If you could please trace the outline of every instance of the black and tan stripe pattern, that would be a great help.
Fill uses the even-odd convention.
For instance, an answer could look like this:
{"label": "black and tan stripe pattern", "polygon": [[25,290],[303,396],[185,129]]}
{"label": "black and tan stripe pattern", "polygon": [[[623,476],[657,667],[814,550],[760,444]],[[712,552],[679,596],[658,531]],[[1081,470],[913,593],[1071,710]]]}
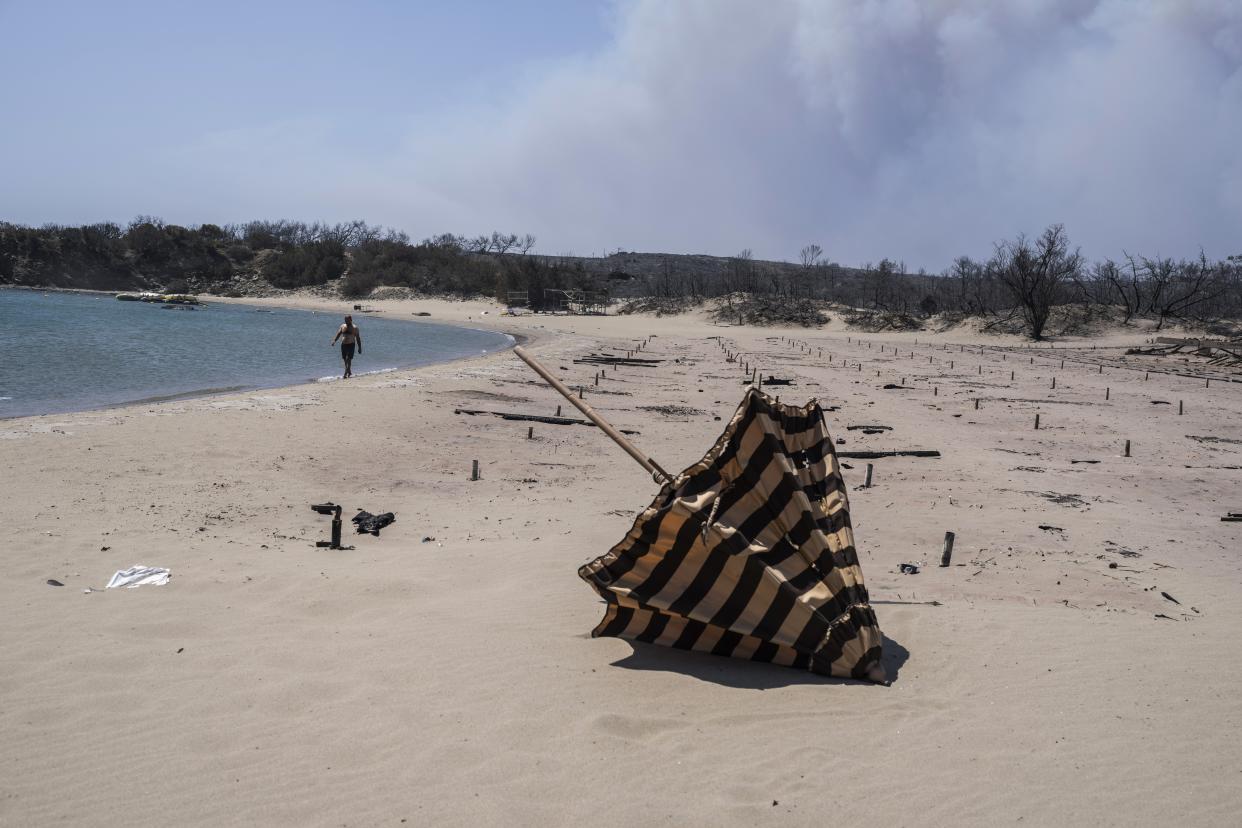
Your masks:
{"label": "black and tan stripe pattern", "polygon": [[853,542],[846,491],[821,408],[813,401],[802,407],[781,405],[752,388],[720,438],[706,456],[664,487],[619,544],[578,572],[606,600],[608,611],[592,635],[609,636],[802,668],[826,675],[857,678],[880,677],[882,636],[871,608]]}

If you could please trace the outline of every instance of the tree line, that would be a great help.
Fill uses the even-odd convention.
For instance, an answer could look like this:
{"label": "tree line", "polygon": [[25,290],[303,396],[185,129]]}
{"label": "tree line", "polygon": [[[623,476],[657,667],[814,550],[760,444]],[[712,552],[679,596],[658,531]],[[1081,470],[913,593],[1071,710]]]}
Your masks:
{"label": "tree line", "polygon": [[492,296],[503,302],[518,294],[534,309],[554,306],[552,295],[567,290],[598,296],[643,296],[696,301],[746,295],[782,300],[836,303],[863,312],[910,320],[977,317],[988,325],[1020,327],[1036,340],[1045,336],[1055,313],[1070,311],[1080,321],[1113,314],[1126,323],[1140,317],[1154,320],[1158,329],[1175,320],[1198,323],[1242,319],[1242,257],[1177,259],[1124,253],[1120,258],[1088,263],[1058,224],[1031,239],[1023,235],[996,243],[987,258],[958,257],[943,273],[909,272],[903,263],[887,259],[851,268],[829,261],[818,243],[801,248],[797,262],[759,261],[748,248],[731,257],[627,253],[620,250],[603,258],[534,255],[535,236],[496,231],[469,237],[444,232],[413,243],[405,232],[357,221],[332,224],[281,220],[184,227],[141,215],[125,226],[107,222],[81,226],[47,225],[37,228],[0,222],[0,284],[116,290],[144,289],[242,295],[264,284],[286,289],[334,283],[345,297],[365,297],[377,286],[400,286],[431,295]]}
{"label": "tree line", "polygon": [[473,296],[492,293],[502,300],[513,290],[594,286],[597,280],[577,264],[527,256],[536,243],[536,236],[496,231],[471,237],[444,233],[413,243],[404,232],[356,221],[332,224],[281,220],[183,227],[152,216],[138,216],[125,227],[109,222],[80,226],[49,224],[36,228],[0,221],[0,284],[110,290],[156,290],[241,295],[243,287],[257,279],[284,290],[338,281],[343,295],[362,298],[378,285],[407,287],[427,294]]}
{"label": "tree line", "polygon": [[1072,247],[1064,227],[1057,223],[1033,238],[1023,235],[996,243],[990,256],[981,260],[962,255],[941,273],[909,272],[903,263],[887,259],[854,268],[827,261],[818,243],[801,248],[798,263],[756,261],[749,248],[728,259],[717,275],[673,266],[647,277],[638,291],[671,298],[715,298],[738,294],[819,300],[877,313],[908,317],[914,321],[935,316],[954,318],[977,317],[992,325],[1016,324],[1035,340],[1044,338],[1055,310],[1071,314],[1077,322],[1115,315],[1126,324],[1139,317],[1155,320],[1157,331],[1173,320],[1202,324],[1242,318],[1242,254],[1212,261],[1204,254],[1186,260],[1124,253],[1121,258],[1088,263],[1077,248]]}

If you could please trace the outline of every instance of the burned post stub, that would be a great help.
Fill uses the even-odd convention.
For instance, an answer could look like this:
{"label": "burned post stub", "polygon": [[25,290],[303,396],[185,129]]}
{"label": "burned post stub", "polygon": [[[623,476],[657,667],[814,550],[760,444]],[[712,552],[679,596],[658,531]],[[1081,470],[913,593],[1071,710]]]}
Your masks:
{"label": "burned post stub", "polygon": [[955,539],[955,533],[951,531],[946,531],[944,538],[941,562],[940,567],[946,567],[950,566],[953,547]]}
{"label": "burned post stub", "polygon": [[317,541],[315,546],[341,550],[342,518],[342,507],[332,502],[326,502],[319,504],[312,504],[310,509],[319,514],[332,515],[331,534],[330,541]]}

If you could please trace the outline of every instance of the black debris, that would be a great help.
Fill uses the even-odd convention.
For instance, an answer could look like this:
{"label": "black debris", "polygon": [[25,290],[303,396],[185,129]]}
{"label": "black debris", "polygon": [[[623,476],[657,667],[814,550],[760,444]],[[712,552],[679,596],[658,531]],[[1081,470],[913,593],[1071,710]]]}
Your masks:
{"label": "black debris", "polygon": [[356,526],[358,534],[369,533],[378,537],[381,529],[395,522],[395,516],[392,512],[374,515],[366,511],[361,511],[351,519]]}

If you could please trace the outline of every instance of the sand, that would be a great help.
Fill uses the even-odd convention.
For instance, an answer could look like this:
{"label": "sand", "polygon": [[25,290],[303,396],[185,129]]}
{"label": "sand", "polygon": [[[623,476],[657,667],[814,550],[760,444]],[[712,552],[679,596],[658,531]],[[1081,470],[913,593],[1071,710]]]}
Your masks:
{"label": "sand", "polygon": [[[998,351],[1019,341],[964,333],[885,334],[716,327],[700,317],[499,318],[487,303],[373,303],[397,318],[414,312],[532,337],[528,347],[603,413],[667,468],[684,468],[710,446],[743,394],[741,366],[726,363],[714,335],[766,372],[796,379],[781,398],[840,406],[828,416],[839,449],[938,448],[941,459],[875,459],[874,486],[860,489],[867,461],[846,461],[857,546],[886,641],[891,687],[831,680],[782,668],[588,638],[602,606],[575,569],[616,542],[658,487],[594,428],[513,422],[453,413],[456,407],[549,414],[562,402],[510,353],[339,382],[91,412],[0,421],[4,547],[0,594],[0,825],[571,825],[755,825],[1236,824],[1242,803],[1242,525],[1218,519],[1242,508],[1242,386],[1120,368],[1119,349],[1056,351]],[[330,523],[307,506],[325,500],[398,517],[379,537],[348,535],[351,551],[316,549]],[[577,356],[653,336],[646,355],[684,362],[609,371],[598,392]],[[139,563],[172,569],[170,585],[98,592],[114,570]],[[944,531],[957,532],[952,567],[938,567]],[[1147,337],[1131,331],[1101,341],[1115,346]],[[864,436],[856,424],[888,424],[892,431]],[[664,404],[696,410],[672,415],[642,408]],[[341,311],[342,304],[302,298],[296,303]],[[898,573],[903,561],[923,565],[917,576]]]}

